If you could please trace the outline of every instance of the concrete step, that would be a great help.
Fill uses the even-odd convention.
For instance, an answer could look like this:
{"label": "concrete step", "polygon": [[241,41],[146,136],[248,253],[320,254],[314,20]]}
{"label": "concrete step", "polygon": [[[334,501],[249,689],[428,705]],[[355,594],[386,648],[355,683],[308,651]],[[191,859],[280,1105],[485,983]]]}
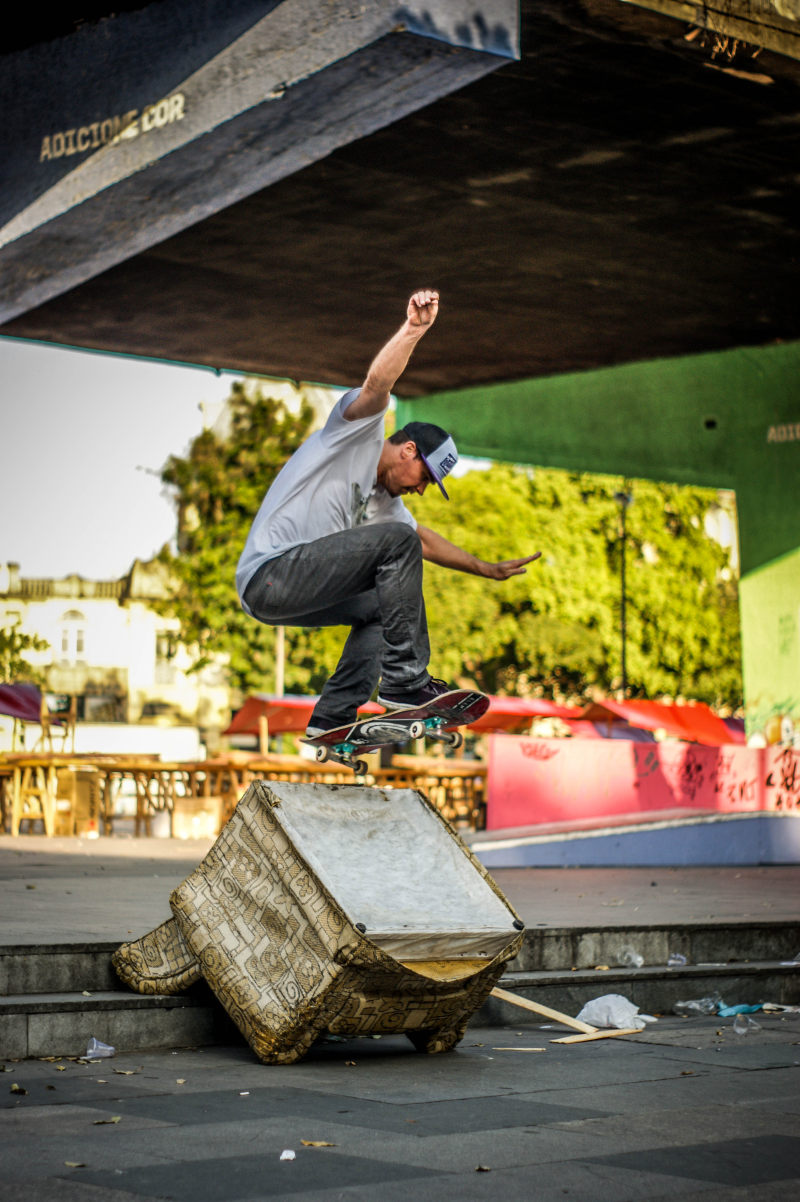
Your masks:
{"label": "concrete step", "polygon": [[606,926],[602,928],[528,927],[520,954],[508,965],[511,972],[569,971],[595,968],[599,965],[617,967],[622,966],[624,954],[629,948],[642,957],[645,966],[665,966],[673,952],[685,956],[688,965],[697,965],[747,961],[790,960],[800,952],[800,921],[771,921],[744,920],[735,923],[703,922],[680,925]]}
{"label": "concrete step", "polygon": [[[748,920],[737,923],[696,923],[679,926],[607,926],[601,929],[544,926],[527,928],[521,952],[509,965],[508,972],[568,972],[606,965],[611,968],[619,967],[628,948],[642,956],[645,966],[665,966],[671,953],[681,953],[690,965],[791,960],[800,950],[800,922],[786,921],[765,922]],[[106,942],[87,943],[0,946],[0,996],[120,989],[120,984],[110,960],[118,944]]]}
{"label": "concrete step", "polygon": [[[772,1002],[784,1005],[800,1004],[800,965],[769,961],[753,961],[746,963],[707,964],[670,968],[663,966],[609,969],[605,971],[589,970],[529,972],[509,972],[500,980],[501,987],[536,1002],[574,1017],[589,1000],[608,994],[620,994],[639,1007],[640,1012],[656,1015],[670,1013],[676,1002],[702,998],[719,994],[726,1005]],[[511,1025],[546,1021],[503,1001],[490,997],[475,1017],[477,1025]]]}
{"label": "concrete step", "polygon": [[205,987],[196,986],[189,992],[175,996],[158,995],[146,996],[119,990],[12,995],[0,998],[0,1058],[15,1059],[54,1056],[84,1056],[91,1036],[121,1051],[228,1044],[241,1041],[241,1037],[220,1005]]}
{"label": "concrete step", "polygon": [[111,956],[120,944],[113,942],[63,944],[8,945],[0,947],[0,998],[12,995],[66,993],[77,990],[112,991],[120,989],[120,982],[111,963]]}
{"label": "concrete step", "polygon": [[[800,966],[788,964],[800,947],[800,925],[788,922],[721,925],[699,924],[678,928],[624,927],[599,930],[547,928],[528,930],[523,950],[502,978],[501,987],[574,1016],[588,1000],[606,993],[621,993],[646,1013],[669,1013],[675,1002],[719,993],[727,1004],[771,1001],[789,1005],[800,1003]],[[241,1042],[240,1036],[206,985],[199,984],[180,996],[140,996],[120,986],[111,964],[112,943],[11,946],[0,948],[0,1057],[83,1056],[91,1036],[122,1051]],[[528,1013],[491,997],[473,1018],[477,1025],[519,1025],[538,1021]],[[642,968],[618,967],[619,957],[630,946],[647,960]],[[685,966],[669,968],[665,962],[670,952],[681,951],[691,962]]]}

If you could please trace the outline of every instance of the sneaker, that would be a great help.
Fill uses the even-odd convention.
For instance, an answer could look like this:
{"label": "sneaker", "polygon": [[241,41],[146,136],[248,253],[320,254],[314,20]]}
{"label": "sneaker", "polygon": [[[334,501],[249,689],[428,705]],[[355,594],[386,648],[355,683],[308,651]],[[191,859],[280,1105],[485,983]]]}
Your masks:
{"label": "sneaker", "polygon": [[323,717],[317,717],[312,714],[309,724],[306,729],[306,737],[313,738],[339,727],[347,724],[347,720],[342,720],[330,719]]}
{"label": "sneaker", "polygon": [[379,692],[377,700],[379,704],[394,710],[420,707],[430,703],[441,695],[452,691],[452,687],[443,680],[430,677],[424,685],[414,690],[404,691],[389,687],[386,692]]}

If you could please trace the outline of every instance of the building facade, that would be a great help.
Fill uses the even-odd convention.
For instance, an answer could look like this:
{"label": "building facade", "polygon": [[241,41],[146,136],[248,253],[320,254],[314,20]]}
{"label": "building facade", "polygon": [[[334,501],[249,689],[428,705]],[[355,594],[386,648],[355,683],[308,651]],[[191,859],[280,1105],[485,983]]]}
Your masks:
{"label": "building facade", "polygon": [[190,651],[181,643],[179,620],[161,615],[157,605],[168,596],[166,568],[156,560],[148,562],[135,561],[129,573],[118,580],[92,581],[74,574],[60,579],[23,577],[17,564],[0,564],[0,627],[17,627],[22,633],[39,636],[48,643],[48,650],[26,653],[28,661],[42,673],[51,704],[66,708],[75,697],[78,722],[136,723],[141,722],[197,726],[210,743],[229,722],[231,701],[225,666],[222,661],[193,674]]}

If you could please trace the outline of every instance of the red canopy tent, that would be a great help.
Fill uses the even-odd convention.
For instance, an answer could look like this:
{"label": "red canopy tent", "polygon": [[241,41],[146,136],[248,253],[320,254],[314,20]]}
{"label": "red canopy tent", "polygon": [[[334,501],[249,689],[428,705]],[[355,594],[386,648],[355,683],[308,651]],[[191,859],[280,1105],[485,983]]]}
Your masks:
{"label": "red canopy tent", "polygon": [[39,723],[42,715],[42,696],[37,686],[26,684],[0,684],[0,713],[21,721]]}
{"label": "red canopy tent", "polygon": [[[248,698],[234,716],[224,735],[260,735],[262,720],[266,720],[270,735],[284,733],[300,733],[305,731],[318,697],[289,695],[280,697],[262,694],[256,694]],[[371,702],[360,708],[359,713],[364,715],[384,712],[383,707]]]}
{"label": "red canopy tent", "polygon": [[[257,694],[248,698],[223,733],[227,735],[243,734],[258,735],[262,718],[267,720],[270,734],[304,732],[318,697],[289,695],[281,697]],[[477,733],[487,733],[493,731],[511,731],[528,727],[535,717],[581,718],[581,708],[559,705],[548,700],[493,696],[490,701],[490,708],[484,716],[469,728]],[[370,701],[359,709],[359,713],[365,715],[385,712],[384,708]]]}
{"label": "red canopy tent", "polygon": [[495,731],[511,732],[528,727],[534,718],[580,719],[582,709],[572,706],[567,706],[543,699],[491,696],[489,708],[485,715],[470,726],[470,730],[480,734]]}
{"label": "red canopy tent", "polygon": [[626,723],[630,726],[652,731],[663,730],[668,736],[711,746],[717,746],[729,743],[744,743],[744,733],[733,730],[704,703],[696,702],[679,705],[643,700],[628,700],[620,702],[607,700],[587,705],[580,716],[582,721],[600,725],[605,724]]}
{"label": "red canopy tent", "polygon": [[[611,727],[647,731],[664,730],[668,736],[713,746],[744,742],[744,735],[732,730],[703,703],[676,705],[650,701],[601,701],[582,707],[563,705],[544,699],[492,696],[487,713],[469,728],[477,734],[526,730],[535,718],[557,718],[565,722],[576,736],[609,737]],[[318,697],[291,695],[279,697],[262,693],[248,697],[223,734],[259,736],[264,719],[270,735],[304,732]],[[384,708],[371,701],[358,710],[363,715],[382,713]]]}

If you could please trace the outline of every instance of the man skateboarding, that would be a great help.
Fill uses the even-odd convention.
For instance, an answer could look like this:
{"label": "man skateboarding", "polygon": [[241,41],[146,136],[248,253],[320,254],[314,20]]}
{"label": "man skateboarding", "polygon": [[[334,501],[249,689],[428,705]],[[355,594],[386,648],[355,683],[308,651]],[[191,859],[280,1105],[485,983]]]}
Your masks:
{"label": "man skateboarding", "polygon": [[437,320],[439,292],[421,289],[409,299],[405,323],[376,355],[360,388],[349,390],[335,405],[324,427],[310,436],[279,472],[258,510],[237,567],[236,582],[243,610],[265,624],[303,626],[350,625],[350,631],[335,672],[325,684],[306,731],[311,737],[353,721],[380,681],[379,702],[391,710],[422,706],[450,688],[428,674],[430,651],[422,589],[422,560],[499,581],[521,573],[536,556],[493,563],[483,561],[415,521],[400,497],[423,492],[434,481],[447,499],[443,481],[459,458],[452,438],[438,426],[416,421],[384,440],[383,421],[393,389],[418,342]]}

